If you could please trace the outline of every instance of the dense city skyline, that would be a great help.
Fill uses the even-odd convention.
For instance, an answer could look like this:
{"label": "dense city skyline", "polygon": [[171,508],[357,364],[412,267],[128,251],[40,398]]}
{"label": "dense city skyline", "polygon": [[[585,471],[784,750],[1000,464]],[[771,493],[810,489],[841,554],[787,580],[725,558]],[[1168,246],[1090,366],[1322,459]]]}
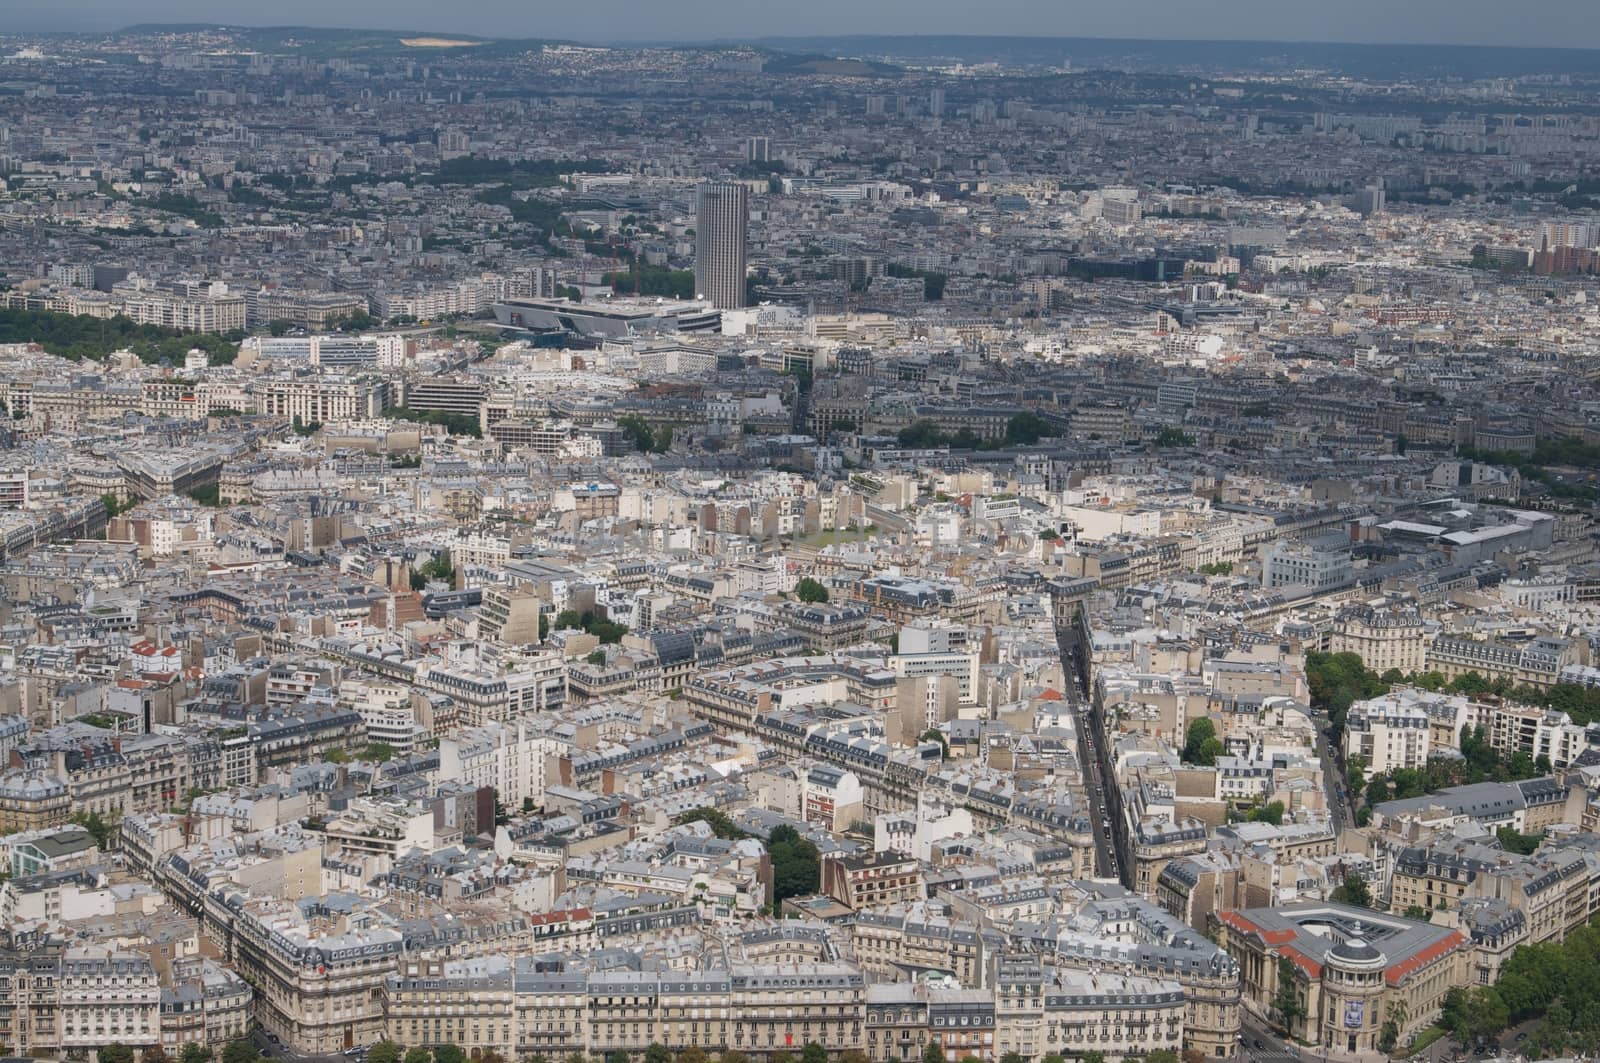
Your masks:
{"label": "dense city skyline", "polygon": [[[1575,4],[1224,4],[863,3],[520,6],[152,1],[121,31],[46,35],[0,26],[0,1060],[81,1063],[1524,1063],[1600,1055],[1600,52],[1508,45],[1588,42],[1597,30]],[[1380,45],[1042,36],[1042,32],[1381,37]],[[700,45],[596,47],[565,40],[748,35]],[[93,0],[25,17],[130,20],[128,9]],[[148,21],[265,16],[276,28]],[[316,29],[311,19],[415,29]]]}
{"label": "dense city skyline", "polygon": [[1398,44],[1456,44],[1600,49],[1600,22],[1585,0],[1536,0],[1522,5],[1490,0],[1420,0],[1400,5],[1371,0],[1329,4],[1298,0],[1239,0],[1221,5],[1198,5],[1180,0],[1137,0],[1113,5],[1032,0],[998,0],[978,6],[946,0],[883,0],[867,5],[839,0],[824,0],[799,6],[740,3],[736,0],[683,0],[670,4],[627,2],[591,10],[580,5],[471,0],[442,17],[438,5],[417,0],[341,0],[337,3],[285,0],[265,14],[259,6],[238,1],[155,0],[134,10],[111,0],[87,0],[57,7],[41,5],[7,13],[12,31],[110,31],[140,20],[272,26],[295,25],[469,33],[487,36],[577,39],[598,43],[695,42],[774,36],[844,34],[997,34],[1162,40],[1237,40]]}

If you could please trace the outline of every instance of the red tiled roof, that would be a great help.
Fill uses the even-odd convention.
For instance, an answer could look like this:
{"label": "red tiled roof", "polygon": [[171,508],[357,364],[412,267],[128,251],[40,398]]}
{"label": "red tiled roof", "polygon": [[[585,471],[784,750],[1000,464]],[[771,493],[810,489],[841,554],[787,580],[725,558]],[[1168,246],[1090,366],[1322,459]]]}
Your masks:
{"label": "red tiled roof", "polygon": [[1228,910],[1217,913],[1218,919],[1241,933],[1249,934],[1259,938],[1267,944],[1273,946],[1279,946],[1294,940],[1295,932],[1289,929],[1269,931],[1265,930],[1244,916],[1240,911]]}
{"label": "red tiled roof", "polygon": [[1322,965],[1291,946],[1284,945],[1279,948],[1279,954],[1288,958],[1297,966],[1306,972],[1310,977],[1320,979],[1322,972]]}
{"label": "red tiled roof", "polygon": [[1452,931],[1449,935],[1432,945],[1393,965],[1386,971],[1385,978],[1388,984],[1397,986],[1412,973],[1454,950],[1466,942],[1466,938],[1458,931]]}

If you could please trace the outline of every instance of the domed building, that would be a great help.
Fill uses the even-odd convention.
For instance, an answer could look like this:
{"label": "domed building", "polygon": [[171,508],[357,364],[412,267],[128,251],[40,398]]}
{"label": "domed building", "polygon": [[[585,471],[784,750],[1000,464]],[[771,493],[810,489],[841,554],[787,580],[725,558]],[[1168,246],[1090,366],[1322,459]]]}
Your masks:
{"label": "domed building", "polygon": [[1241,964],[1244,1006],[1266,1021],[1282,1021],[1287,1004],[1289,1029],[1296,1038],[1322,1046],[1333,1057],[1385,1052],[1412,1039],[1415,1034],[1438,1019],[1445,994],[1453,985],[1464,984],[1472,948],[1470,939],[1460,931],[1368,909],[1332,903],[1307,903],[1276,908],[1222,911],[1211,916],[1219,945]]}

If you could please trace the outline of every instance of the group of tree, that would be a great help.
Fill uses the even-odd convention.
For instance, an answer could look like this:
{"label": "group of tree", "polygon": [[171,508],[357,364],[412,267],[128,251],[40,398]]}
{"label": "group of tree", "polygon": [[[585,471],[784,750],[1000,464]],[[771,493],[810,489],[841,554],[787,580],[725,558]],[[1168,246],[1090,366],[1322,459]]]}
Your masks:
{"label": "group of tree", "polygon": [[564,174],[609,173],[614,164],[598,159],[508,159],[474,155],[461,155],[443,161],[431,172],[416,175],[415,182],[430,184],[496,184],[523,190],[561,186]]}
{"label": "group of tree", "polygon": [[1251,808],[1246,817],[1249,822],[1264,822],[1276,826],[1281,825],[1285,809],[1284,802],[1276,800]]}
{"label": "group of tree", "polygon": [[1217,758],[1225,753],[1223,743],[1216,735],[1215,724],[1207,717],[1201,717],[1191,721],[1187,729],[1184,746],[1181,755],[1183,762],[1199,766],[1214,766]]}
{"label": "group of tree", "polygon": [[1373,900],[1369,885],[1358,873],[1347,872],[1338,886],[1330,892],[1330,899],[1336,902],[1360,907],[1369,908],[1373,906]]}
{"label": "group of tree", "polygon": [[1277,1013],[1281,1026],[1285,1029],[1290,1028],[1295,1020],[1305,1014],[1305,1006],[1298,983],[1297,969],[1292,961],[1286,955],[1278,958],[1277,988],[1272,1001],[1272,1008]]}
{"label": "group of tree", "polygon": [[1170,426],[1164,426],[1157,433],[1154,439],[1154,445],[1159,448],[1186,447],[1193,446],[1195,442],[1194,438],[1188,435],[1178,428]]}
{"label": "group of tree", "polygon": [[670,449],[673,437],[673,429],[670,424],[654,429],[641,417],[635,414],[628,414],[617,418],[617,425],[629,439],[636,450],[646,453],[664,453]]}
{"label": "group of tree", "polygon": [[327,752],[324,759],[331,763],[341,764],[356,761],[371,763],[385,763],[395,758],[395,750],[392,745],[382,742],[370,742],[352,753],[341,749],[334,749]]}
{"label": "group of tree", "polygon": [[607,620],[590,610],[579,611],[567,608],[556,615],[554,627],[558,630],[581,630],[596,637],[603,644],[619,643],[628,630],[626,625]]}
{"label": "group of tree", "polygon": [[343,318],[328,322],[327,330],[335,332],[361,332],[369,330],[377,326],[380,321],[365,310],[356,310]]}
{"label": "group of tree", "polygon": [[[1169,1050],[1154,1050],[1140,1057],[1124,1057],[1131,1063],[1137,1059],[1142,1063],[1203,1063],[1206,1057],[1198,1049],[1186,1049],[1180,1058],[1179,1053]],[[922,1063],[979,1063],[979,1057],[970,1055],[951,1059],[937,1042],[930,1042],[925,1048],[921,1057]],[[1091,1050],[1071,1057],[1074,1063],[1106,1063],[1106,1056],[1099,1051]],[[1000,1056],[999,1063],[1029,1063],[1029,1057],[1016,1052],[1006,1052]],[[1068,1063],[1068,1058],[1059,1053],[1049,1053],[1039,1057],[1038,1063]],[[850,1063],[850,1052],[841,1057],[841,1063]]]}
{"label": "group of tree", "polygon": [[[1504,782],[1547,776],[1551,770],[1549,759],[1544,755],[1534,758],[1521,750],[1507,757],[1492,748],[1485,739],[1483,727],[1472,729],[1464,729],[1459,741],[1461,756],[1433,756],[1420,769],[1398,768],[1369,777],[1358,794],[1365,800],[1357,813],[1359,825],[1365,825],[1374,807],[1386,801],[1410,799],[1431,794],[1450,787],[1489,781]],[[1360,785],[1357,771],[1351,770],[1352,787]]]}
{"label": "group of tree", "polygon": [[1233,569],[1233,562],[1229,561],[1220,561],[1199,565],[1198,572],[1203,575],[1230,575]]}
{"label": "group of tree", "polygon": [[143,205],[168,213],[175,214],[192,220],[201,228],[219,228],[226,222],[222,215],[208,208],[198,200],[191,196],[164,191],[143,201]]}
{"label": "group of tree", "polygon": [[108,493],[101,496],[106,509],[108,520],[136,507],[140,501],[136,496],[132,496],[125,501],[119,499],[115,494]]}
{"label": "group of tree", "polygon": [[[372,1045],[367,1054],[368,1063],[468,1063],[468,1053],[459,1046],[448,1043],[427,1047],[421,1046],[405,1047],[391,1040],[382,1040]],[[476,1058],[479,1063],[506,1063],[505,1058],[493,1049],[482,1051]]]}
{"label": "group of tree", "polygon": [[[1380,675],[1365,667],[1359,655],[1352,653],[1328,653],[1308,652],[1306,667],[1312,707],[1327,714],[1332,735],[1342,732],[1351,703],[1383,696],[1399,684],[1430,691],[1471,696],[1492,695],[1521,703],[1563,710],[1583,725],[1600,718],[1600,690],[1565,683],[1544,690],[1500,680],[1489,680],[1472,671],[1448,680],[1438,672],[1404,674],[1394,668]],[[1358,812],[1358,822],[1365,823],[1372,807],[1384,801],[1422,796],[1448,787],[1490,781],[1512,781],[1544,776],[1552,770],[1549,758],[1518,751],[1506,754],[1491,745],[1482,726],[1463,730],[1458,739],[1459,756],[1432,757],[1421,769],[1396,769],[1364,778],[1365,763],[1351,757],[1349,786],[1366,800]]]}
{"label": "group of tree", "polygon": [[[213,1058],[213,1051],[205,1045],[189,1041],[181,1049],[175,1061],[160,1044],[143,1046],[138,1053],[143,1063],[209,1063]],[[246,1039],[240,1039],[226,1044],[221,1055],[222,1063],[260,1063],[261,1057],[253,1043]],[[134,1047],[118,1042],[113,1042],[98,1049],[96,1053],[97,1063],[133,1063],[136,1054]]]}
{"label": "group of tree", "polygon": [[938,271],[922,270],[890,262],[885,268],[886,274],[891,277],[907,279],[920,277],[924,282],[924,301],[942,301],[948,275]]}
{"label": "group of tree", "polygon": [[1531,454],[1479,451],[1467,447],[1457,448],[1460,456],[1487,463],[1515,468],[1525,481],[1540,483],[1552,496],[1592,502],[1598,496],[1594,487],[1565,481],[1555,469],[1600,470],[1600,447],[1572,437],[1539,440]]}
{"label": "group of tree", "polygon": [[826,586],[812,577],[803,577],[796,583],[795,592],[800,601],[808,603],[825,603],[829,601],[829,592]]}
{"label": "group of tree", "polygon": [[203,350],[212,365],[232,363],[244,336],[243,332],[215,333],[189,333],[151,324],[140,324],[123,315],[102,318],[49,311],[0,309],[0,344],[19,343],[37,343],[50,353],[73,360],[102,360],[113,351],[125,349],[132,351],[148,364],[166,363],[181,366],[188,350],[196,348]]}
{"label": "group of tree", "polygon": [[90,834],[99,849],[104,850],[110,848],[120,829],[120,814],[112,812],[104,815],[95,811],[74,813],[69,817],[69,821],[83,828]]}
{"label": "group of tree", "polygon": [[1054,433],[1051,425],[1042,417],[1030,411],[1022,411],[1009,418],[1004,435],[995,439],[984,438],[965,426],[952,434],[942,431],[936,422],[929,419],[918,419],[896,435],[901,446],[910,449],[929,449],[946,445],[954,449],[991,450],[1007,446],[1029,446]]}
{"label": "group of tree", "polygon": [[1591,1055],[1600,1050],[1600,927],[1590,924],[1571,933],[1561,942],[1548,941],[1517,948],[1502,966],[1499,980],[1492,986],[1451,988],[1444,1001],[1440,1024],[1465,1044],[1491,1038],[1513,1025],[1539,1020],[1524,1050],[1531,1058],[1548,1058],[1574,1054]]}
{"label": "group of tree", "polygon": [[1312,708],[1327,713],[1333,732],[1342,731],[1349,707],[1353,702],[1377,697],[1388,692],[1389,686],[1374,673],[1366,669],[1360,655],[1353,653],[1324,653],[1313,651],[1306,654],[1306,670]]}
{"label": "group of tree", "polygon": [[479,420],[476,416],[468,414],[455,414],[434,410],[412,410],[401,407],[385,407],[382,414],[385,418],[410,421],[417,423],[444,426],[451,435],[468,436],[481,438],[482,432]]}
{"label": "group of tree", "polygon": [[725,840],[737,840],[749,837],[748,833],[742,829],[724,812],[718,809],[707,807],[699,807],[681,814],[673,819],[676,825],[698,822],[705,822],[710,826],[715,837]]}
{"label": "group of tree", "polygon": [[767,838],[766,845],[772,867],[773,879],[773,911],[776,912],[783,902],[791,897],[811,895],[820,888],[820,855],[815,845],[790,826],[784,825],[773,829]]}
{"label": "group of tree", "polygon": [[627,271],[609,272],[602,274],[602,283],[610,285],[615,292],[625,294],[637,292],[641,295],[666,297],[677,299],[691,299],[695,297],[695,276],[693,270],[677,270],[662,266],[641,265],[635,261]]}
{"label": "group of tree", "polygon": [[422,590],[430,581],[437,581],[453,587],[455,582],[455,571],[449,557],[448,552],[442,552],[415,568],[410,575],[410,585],[413,590]]}

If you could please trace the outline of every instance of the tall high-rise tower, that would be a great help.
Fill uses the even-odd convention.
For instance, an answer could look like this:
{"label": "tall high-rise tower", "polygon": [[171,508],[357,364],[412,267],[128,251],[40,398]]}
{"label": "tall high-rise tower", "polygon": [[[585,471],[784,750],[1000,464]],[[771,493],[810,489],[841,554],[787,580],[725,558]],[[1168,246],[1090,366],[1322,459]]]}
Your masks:
{"label": "tall high-rise tower", "polygon": [[696,294],[720,309],[736,308],[745,306],[746,251],[748,218],[748,188],[741,183],[708,182],[700,185],[697,193],[695,279]]}

